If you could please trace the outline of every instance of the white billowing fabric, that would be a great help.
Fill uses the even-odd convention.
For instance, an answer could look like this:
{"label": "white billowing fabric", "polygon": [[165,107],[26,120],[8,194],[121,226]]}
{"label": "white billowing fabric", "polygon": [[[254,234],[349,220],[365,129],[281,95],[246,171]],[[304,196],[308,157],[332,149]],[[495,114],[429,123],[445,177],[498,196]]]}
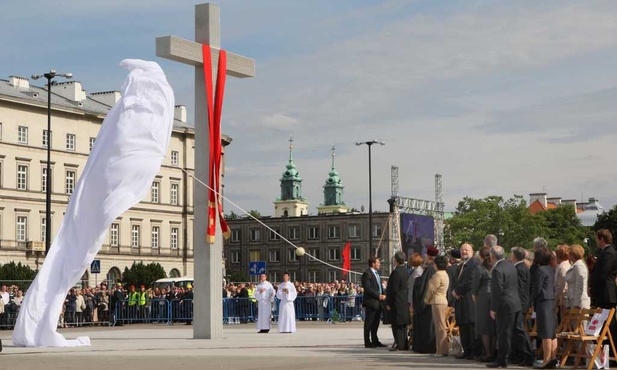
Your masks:
{"label": "white billowing fabric", "polygon": [[[294,285],[290,282],[284,282],[279,285],[276,295],[279,300],[280,300],[278,322],[278,333],[292,333],[296,332],[296,324],[294,302],[297,296],[297,292]],[[284,289],[288,289],[288,293],[284,293]]]}
{"label": "white billowing fabric", "polygon": [[275,295],[274,289],[270,282],[265,281],[258,284],[255,289],[254,296],[258,303],[258,311],[257,330],[270,330],[271,316],[271,305]]}
{"label": "white billowing fabric", "polygon": [[174,112],[174,95],[158,63],[127,58],[119,64],[130,71],[122,87],[122,97],[107,114],[81,176],[71,197],[62,223],[42,267],[28,291],[19,313],[13,334],[13,341],[16,346],[37,347],[70,347],[90,344],[89,337],[80,337],[74,340],[66,340],[56,329],[63,302],[69,289],[78,282],[83,273],[90,265],[100,248],[110,225],[115,219],[146,196],[166,154],[173,124]]}

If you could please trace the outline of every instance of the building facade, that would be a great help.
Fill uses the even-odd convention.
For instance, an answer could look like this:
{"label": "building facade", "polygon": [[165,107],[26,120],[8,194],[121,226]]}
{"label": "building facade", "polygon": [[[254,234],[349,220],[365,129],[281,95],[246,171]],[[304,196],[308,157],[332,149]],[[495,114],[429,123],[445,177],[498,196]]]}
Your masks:
{"label": "building facade", "polygon": [[[11,262],[26,264],[37,270],[44,261],[45,227],[51,227],[52,241],[59,228],[69,200],[94,144],[105,115],[120,98],[120,93],[116,91],[87,94],[79,82],[66,82],[52,85],[52,131],[47,133],[47,89],[30,85],[28,79],[12,76],[7,80],[0,80],[0,264]],[[84,271],[83,282],[90,285],[106,280],[112,283],[119,279],[123,270],[136,262],[150,263],[157,262],[163,266],[168,276],[192,276],[193,181],[186,172],[193,174],[194,129],[186,123],[186,108],[177,105],[173,131],[168,152],[146,198],[114,221],[97,257],[101,262],[101,274],[96,276]],[[51,225],[46,225],[45,201],[46,197],[46,176],[51,176]],[[47,174],[47,144],[51,151],[51,173]]]}

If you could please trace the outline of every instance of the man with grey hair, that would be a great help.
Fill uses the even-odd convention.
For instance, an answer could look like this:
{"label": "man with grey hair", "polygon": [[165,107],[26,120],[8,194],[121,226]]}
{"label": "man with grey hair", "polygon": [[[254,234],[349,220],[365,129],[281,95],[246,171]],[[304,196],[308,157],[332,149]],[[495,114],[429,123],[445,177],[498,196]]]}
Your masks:
{"label": "man with grey hair", "polygon": [[473,249],[470,243],[464,243],[460,249],[461,258],[462,262],[458,269],[452,293],[454,299],[455,315],[456,322],[459,327],[461,342],[463,349],[463,353],[456,358],[473,360],[473,354],[476,347],[474,341],[475,313],[476,307],[472,295],[472,281],[478,267],[479,261],[473,257]]}
{"label": "man with grey hair", "polygon": [[535,251],[542,248],[548,248],[548,243],[544,238],[540,237],[536,237],[533,241],[533,250]]}
{"label": "man with grey hair", "polygon": [[407,270],[404,266],[406,259],[405,252],[399,251],[394,254],[394,262],[395,268],[389,276],[386,292],[386,315],[389,319],[392,327],[392,331],[395,343],[390,351],[407,351],[407,341],[406,328],[410,321],[409,310],[407,301],[408,291],[407,282],[409,278],[409,274]]}
{"label": "man with grey hair", "polygon": [[485,247],[492,248],[496,246],[497,244],[497,237],[493,234],[489,234],[485,236],[484,241],[484,245]]}
{"label": "man with grey hair", "polygon": [[511,362],[523,366],[529,366],[533,365],[533,354],[530,339],[526,330],[524,330],[524,318],[530,306],[530,298],[529,294],[530,290],[531,280],[529,269],[525,261],[527,256],[528,251],[521,247],[515,247],[511,249],[510,261],[514,266],[518,275],[518,292],[521,303],[521,315],[518,315],[513,334],[512,343],[513,352]]}
{"label": "man with grey hair", "polygon": [[493,268],[491,274],[491,304],[490,315],[492,319],[496,321],[497,345],[499,349],[495,362],[485,365],[490,368],[506,368],[508,363],[508,358],[510,353],[513,331],[517,326],[518,318],[521,314],[521,304],[518,292],[518,275],[515,267],[509,261],[504,258],[504,249],[498,245],[491,248],[490,253]]}

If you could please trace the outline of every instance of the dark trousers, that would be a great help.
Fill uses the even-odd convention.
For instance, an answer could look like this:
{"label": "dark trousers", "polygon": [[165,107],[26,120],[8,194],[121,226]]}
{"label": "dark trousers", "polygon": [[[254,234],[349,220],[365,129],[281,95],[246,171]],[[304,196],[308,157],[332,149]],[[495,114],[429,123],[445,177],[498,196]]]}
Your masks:
{"label": "dark trousers", "polygon": [[521,360],[525,360],[533,357],[533,353],[531,344],[530,339],[528,333],[525,329],[524,322],[525,317],[521,310],[514,314],[514,326],[512,336],[512,344],[516,351],[517,355]]}
{"label": "dark trousers", "polygon": [[498,349],[495,363],[506,365],[508,361],[508,358],[510,353],[513,330],[515,325],[515,319],[516,313],[504,313],[500,312],[496,314],[496,323],[497,345]]}
{"label": "dark trousers", "polygon": [[364,333],[364,344],[366,345],[375,344],[379,342],[377,335],[377,333],[379,326],[381,314],[381,309],[375,309],[370,307],[366,307],[365,310]]}
{"label": "dark trousers", "polygon": [[407,335],[406,331],[407,325],[396,325],[392,324],[391,327],[393,336],[396,346],[399,350],[406,350],[407,348]]}
{"label": "dark trousers", "polygon": [[475,327],[474,323],[467,323],[463,324],[459,324],[460,338],[464,353],[468,357],[473,357],[474,342],[475,336]]}

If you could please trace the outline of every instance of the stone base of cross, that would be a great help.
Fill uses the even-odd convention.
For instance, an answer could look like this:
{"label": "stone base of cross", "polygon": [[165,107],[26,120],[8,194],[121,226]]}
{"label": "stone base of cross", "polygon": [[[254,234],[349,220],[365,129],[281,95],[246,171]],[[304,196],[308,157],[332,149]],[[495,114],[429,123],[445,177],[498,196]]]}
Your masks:
{"label": "stone base of cross", "polygon": [[[194,213],[193,236],[194,278],[193,337],[197,339],[222,339],[223,326],[222,291],[223,286],[222,245],[222,235],[217,221],[216,241],[212,244],[207,243],[206,234],[208,223],[208,190],[195,184],[194,188]],[[195,42],[172,36],[164,36],[156,39],[156,52],[157,56],[195,66],[195,177],[207,182],[209,166],[208,159],[210,142],[208,124],[208,117],[204,79],[202,44],[210,45],[213,69],[218,65],[220,45],[220,8],[216,5],[207,3],[195,5]],[[227,52],[227,75],[243,78],[255,76],[255,60]],[[216,70],[212,74],[216,77]]]}

